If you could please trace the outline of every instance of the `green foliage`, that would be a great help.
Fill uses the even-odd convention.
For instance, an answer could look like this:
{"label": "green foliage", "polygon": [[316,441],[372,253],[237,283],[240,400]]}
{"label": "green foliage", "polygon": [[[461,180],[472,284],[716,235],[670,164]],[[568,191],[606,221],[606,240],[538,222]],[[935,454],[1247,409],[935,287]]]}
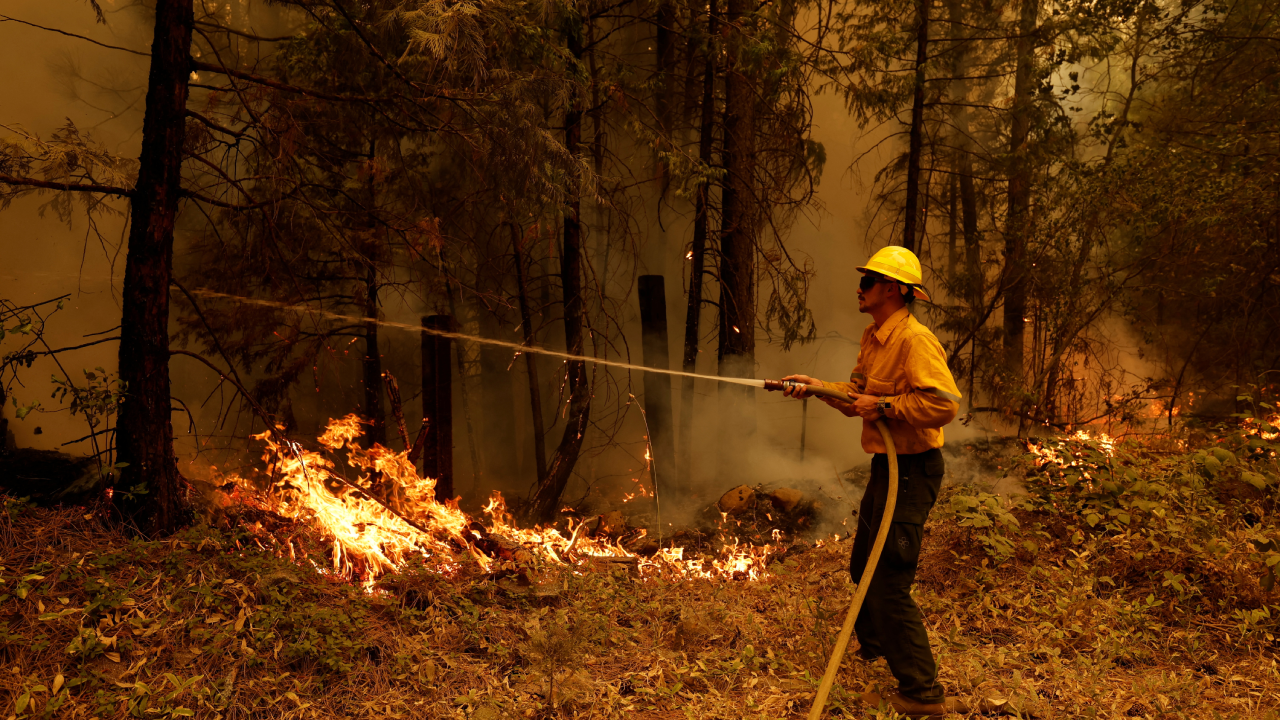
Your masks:
{"label": "green foliage", "polygon": [[[1021,528],[1019,521],[1011,512],[1004,498],[981,491],[975,491],[971,495],[965,490],[951,496],[951,513],[960,527],[969,528],[995,562],[1007,560],[1018,551],[1013,537]],[[1034,541],[1027,540],[1028,549],[1034,550]]]}
{"label": "green foliage", "polygon": [[[124,465],[111,463],[113,451],[110,422],[123,398],[125,389],[117,374],[98,367],[92,370],[83,369],[84,385],[74,383],[59,357],[67,348],[53,348],[44,336],[50,318],[65,308],[67,295],[24,306],[19,306],[0,298],[0,347],[7,339],[17,345],[0,348],[0,415],[10,387],[20,382],[20,373],[31,368],[39,358],[49,358],[62,373],[51,375],[52,391],[50,397],[54,402],[85,421],[90,434],[74,442],[87,440],[97,464],[97,474],[87,474],[76,481],[56,490],[60,496],[71,496],[91,490],[101,476]],[[33,412],[58,412],[56,408],[45,408],[39,400],[22,403],[15,394],[10,400],[17,420],[28,420]],[[5,433],[7,422],[0,416],[0,443]]]}
{"label": "green foliage", "polygon": [[[1127,592],[1151,593],[1174,606],[1189,606],[1212,612],[1239,613],[1251,623],[1265,625],[1280,556],[1274,543],[1280,531],[1268,510],[1276,500],[1276,445],[1245,434],[1226,432],[1215,444],[1202,450],[1153,453],[1137,442],[1122,442],[1083,433],[1060,439],[1032,440],[1021,461],[1027,470],[1026,518],[1039,528],[1053,527],[1056,536],[1069,538],[1076,546],[1102,542],[1111,546],[1109,575]],[[1251,585],[1239,586],[1239,576],[1254,578]]]}
{"label": "green foliage", "polygon": [[86,382],[79,387],[68,380],[55,375],[50,379],[54,389],[50,398],[61,403],[66,403],[72,415],[83,415],[91,429],[96,429],[104,425],[115,413],[125,393],[124,383],[118,379],[117,373],[107,371],[100,366],[92,370],[82,370]]}

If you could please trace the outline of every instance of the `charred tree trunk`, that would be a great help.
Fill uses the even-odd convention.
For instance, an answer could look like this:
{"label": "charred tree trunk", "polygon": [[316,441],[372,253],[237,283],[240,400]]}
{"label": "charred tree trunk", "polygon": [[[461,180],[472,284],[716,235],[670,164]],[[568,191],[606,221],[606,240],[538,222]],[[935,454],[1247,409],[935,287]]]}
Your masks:
{"label": "charred tree trunk", "polygon": [[1040,0],[1022,0],[1016,44],[1016,57],[1014,95],[1012,110],[1009,152],[1011,160],[1007,194],[1007,214],[1005,234],[1005,271],[1004,304],[1005,365],[1015,381],[1020,383],[1024,366],[1025,320],[1028,280],[1025,253],[1030,230],[1031,168],[1028,158],[1028,142],[1034,103],[1034,40]]}
{"label": "charred tree trunk", "polygon": [[169,287],[172,274],[173,234],[179,199],[194,10],[190,0],[157,0],[138,180],[131,196],[131,218],[124,283],[118,372],[126,393],[119,412],[116,434],[117,460],[121,465],[112,500],[126,522],[148,536],[175,530],[184,520],[181,480],[174,457],[169,368]]}
{"label": "charred tree trunk", "polygon": [[[674,488],[675,457],[672,416],[671,375],[659,373],[644,373],[644,403],[655,479],[655,489],[661,498]],[[639,277],[639,294],[642,329],[642,353],[644,366],[666,370],[670,369],[668,331],[664,278],[660,275],[644,275]]]}
{"label": "charred tree trunk", "polygon": [[422,318],[422,325],[427,331],[421,337],[423,417],[428,428],[422,455],[424,476],[436,479],[435,499],[442,503],[454,497],[453,468],[453,426],[452,405],[451,340],[434,333],[454,331],[453,317],[446,315],[435,315]]}
{"label": "charred tree trunk", "polygon": [[[695,373],[700,339],[700,319],[703,300],[703,286],[710,211],[711,182],[703,182],[697,191],[692,245],[690,251],[691,264],[687,303],[682,362],[682,370],[687,373]],[[708,35],[702,93],[699,144],[699,158],[704,167],[710,167],[713,155],[714,137],[716,61],[717,0],[708,0]],[[693,453],[693,419],[695,380],[691,377],[683,377],[681,388],[681,426],[680,482],[687,493],[692,489],[691,465]]]}
{"label": "charred tree trunk", "polygon": [[386,445],[386,426],[382,398],[382,364],[379,346],[378,315],[378,292],[376,265],[370,257],[366,275],[364,293],[365,300],[364,355],[362,360],[363,382],[363,397],[362,413],[370,423],[364,434],[366,446],[371,446],[375,443]]}
{"label": "charred tree trunk", "polygon": [[[567,361],[569,400],[567,420],[562,437],[544,477],[530,503],[529,518],[544,522],[552,520],[577,461],[589,423],[591,394],[585,361],[580,360]],[[582,240],[580,218],[581,190],[576,181],[571,179],[564,221],[560,271],[562,290],[566,348],[568,353],[579,356],[583,353]],[[580,98],[574,97],[565,115],[565,146],[570,155],[576,157],[580,151],[583,112]],[[583,53],[581,41],[572,29],[568,31],[568,47],[575,60],[581,61]]]}
{"label": "charred tree trunk", "polygon": [[[528,378],[534,438],[536,476],[539,488],[544,484],[547,470],[545,451],[546,439],[536,357],[535,353],[524,353]],[[529,300],[528,285],[522,239],[519,229],[514,223],[509,223],[510,228],[516,272],[518,300],[524,344],[531,347],[535,344],[535,334]]]}
{"label": "charred tree trunk", "polygon": [[925,74],[927,58],[929,23],[929,0],[918,0],[917,13],[915,80],[909,136],[909,145],[906,190],[906,200],[904,230],[902,245],[913,252],[919,252],[919,234],[923,231],[920,215],[920,171],[924,130]]}
{"label": "charred tree trunk", "polygon": [[[722,161],[727,176],[722,191],[722,227],[720,239],[719,280],[718,372],[721,376],[748,377],[754,374],[755,282],[756,235],[758,211],[755,183],[755,102],[753,78],[749,76],[749,60],[746,54],[743,27],[748,7],[746,0],[729,0],[725,18],[728,25],[728,62],[726,70],[725,113]],[[725,421],[720,426],[718,471],[725,476],[740,473],[756,429],[754,392],[749,388],[723,383],[719,389],[720,412]]]}
{"label": "charred tree trunk", "polygon": [[726,79],[725,131],[723,161],[727,176],[722,195],[722,223],[720,263],[720,301],[718,354],[720,374],[741,377],[748,376],[753,369],[755,312],[755,264],[757,217],[758,213],[754,186],[755,164],[755,101],[752,80],[748,75],[741,24],[747,7],[745,0],[729,0],[726,20],[731,27],[729,61]]}

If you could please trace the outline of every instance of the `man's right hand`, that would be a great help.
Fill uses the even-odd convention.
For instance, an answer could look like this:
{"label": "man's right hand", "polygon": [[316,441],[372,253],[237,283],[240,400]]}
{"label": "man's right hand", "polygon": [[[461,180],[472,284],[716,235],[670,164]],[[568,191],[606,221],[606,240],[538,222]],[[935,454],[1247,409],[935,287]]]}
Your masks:
{"label": "man's right hand", "polygon": [[[822,380],[805,375],[796,374],[787,376],[781,379],[784,381],[792,381],[806,385],[822,385]],[[786,396],[798,399],[803,399],[810,396],[809,392],[805,387],[799,386],[784,386],[783,391]]]}

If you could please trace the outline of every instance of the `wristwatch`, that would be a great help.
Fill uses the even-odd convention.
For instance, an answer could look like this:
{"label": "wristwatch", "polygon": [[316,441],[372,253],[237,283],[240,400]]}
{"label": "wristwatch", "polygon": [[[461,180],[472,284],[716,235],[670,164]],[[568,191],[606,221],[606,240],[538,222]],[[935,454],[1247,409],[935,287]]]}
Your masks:
{"label": "wristwatch", "polygon": [[893,408],[892,403],[886,398],[880,398],[877,402],[877,407],[881,412],[883,414],[887,416]]}

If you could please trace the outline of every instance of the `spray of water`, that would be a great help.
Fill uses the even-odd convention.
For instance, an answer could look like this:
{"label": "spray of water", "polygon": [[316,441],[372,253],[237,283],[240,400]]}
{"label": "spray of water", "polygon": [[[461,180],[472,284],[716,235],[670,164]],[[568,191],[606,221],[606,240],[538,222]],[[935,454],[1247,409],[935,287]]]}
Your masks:
{"label": "spray of water", "polygon": [[199,296],[282,310],[309,314],[327,319],[363,323],[375,322],[380,326],[396,328],[485,345],[506,348],[518,353],[530,353],[570,360],[577,360],[610,367],[743,385],[758,388],[765,388],[765,381],[759,379],[726,377],[693,373],[650,367],[590,356],[580,355],[518,343],[487,338],[463,333],[437,330],[418,325],[344,315],[320,309],[307,305],[296,305],[262,299],[244,297],[198,288],[191,293]]}

